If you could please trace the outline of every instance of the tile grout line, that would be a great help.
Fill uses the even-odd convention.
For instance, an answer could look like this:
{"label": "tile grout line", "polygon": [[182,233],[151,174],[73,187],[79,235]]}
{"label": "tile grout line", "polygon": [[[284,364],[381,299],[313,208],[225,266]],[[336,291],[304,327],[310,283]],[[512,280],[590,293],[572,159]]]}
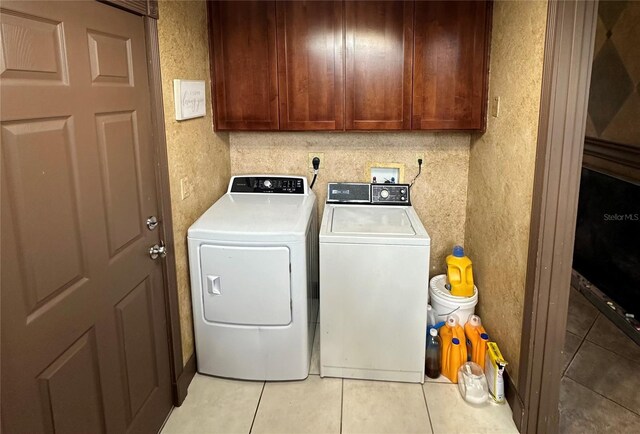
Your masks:
{"label": "tile grout line", "polygon": [[[580,348],[585,340],[592,344],[593,344],[616,355],[634,363],[638,365],[638,361],[634,358],[622,355],[610,349],[603,346],[598,343],[588,339],[588,336],[600,317],[602,317],[607,321],[611,322],[619,331],[621,329],[606,316],[603,312],[597,311],[596,317],[584,336],[580,345]],[[579,337],[576,333],[566,330],[567,332],[571,333],[577,337]],[[588,299],[587,301],[591,306],[595,307]],[[628,338],[627,334],[623,335]],[[569,364],[573,361],[573,357],[572,359]],[[634,341],[630,339],[633,344]]]}
{"label": "tile grout line", "polygon": [[[578,353],[582,347],[585,341],[587,341],[587,337],[589,333],[597,321],[598,318],[601,314],[598,312],[593,321],[584,335],[581,339],[581,341],[578,347],[572,356],[569,362],[565,368],[562,373],[562,376],[565,376],[569,368],[575,359]],[[570,332],[569,330],[565,330],[565,331],[573,334],[578,337],[579,336],[574,333]]]}
{"label": "tile grout line", "polygon": [[423,396],[427,413],[428,418],[432,434],[435,434],[434,427],[433,429],[433,424],[431,419],[426,396],[426,393],[424,389],[424,383],[421,387],[423,394]]}
{"label": "tile grout line", "polygon": [[264,382],[263,383],[263,387],[262,387],[258,402],[256,406],[256,407],[252,421],[249,432],[249,434],[252,432],[255,421],[263,393],[266,385],[266,381]]}
{"label": "tile grout line", "polygon": [[344,379],[341,379],[341,403],[340,422],[340,434],[342,434],[343,426],[343,421],[344,401]]}
{"label": "tile grout line", "polygon": [[562,373],[563,378],[565,375],[566,377],[566,373],[570,367],[576,357],[578,353],[582,347],[583,343],[586,341],[586,337],[583,337],[575,352],[573,354],[567,365],[564,369]]}
{"label": "tile grout line", "polygon": [[602,313],[598,311],[592,323],[586,333],[583,339],[587,341],[587,337],[595,325],[598,320],[601,315],[602,317]]}
{"label": "tile grout line", "polygon": [[598,343],[587,339],[585,336],[585,341],[587,341],[591,344],[596,346],[611,353],[615,356],[626,360],[635,364],[640,364],[638,360],[620,354],[608,348],[602,346]]}
{"label": "tile grout line", "polygon": [[588,386],[573,378],[569,376],[565,376],[567,378],[583,387],[584,387],[590,391],[612,403],[628,411],[635,415],[640,416],[640,413],[639,413],[612,399],[592,389]]}

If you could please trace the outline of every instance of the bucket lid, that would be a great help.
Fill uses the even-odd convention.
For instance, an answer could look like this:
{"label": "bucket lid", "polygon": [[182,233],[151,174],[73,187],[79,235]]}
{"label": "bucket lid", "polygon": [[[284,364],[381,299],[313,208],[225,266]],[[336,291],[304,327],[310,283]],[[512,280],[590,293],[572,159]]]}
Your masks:
{"label": "bucket lid", "polygon": [[446,274],[442,274],[433,277],[430,282],[430,287],[429,289],[430,297],[440,300],[444,300],[450,303],[454,303],[461,306],[474,305],[477,303],[478,295],[478,290],[476,286],[474,286],[474,292],[472,297],[464,297],[454,296],[445,288],[446,280]]}

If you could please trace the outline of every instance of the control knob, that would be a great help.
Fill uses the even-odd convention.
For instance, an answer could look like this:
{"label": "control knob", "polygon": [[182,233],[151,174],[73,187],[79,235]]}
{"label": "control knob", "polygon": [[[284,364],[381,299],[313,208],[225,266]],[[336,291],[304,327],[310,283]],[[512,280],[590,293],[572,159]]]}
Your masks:
{"label": "control knob", "polygon": [[382,189],[380,192],[380,197],[384,199],[388,198],[389,196],[389,191],[386,189]]}
{"label": "control knob", "polygon": [[269,189],[272,188],[272,182],[269,180],[264,180],[263,184],[265,188]]}

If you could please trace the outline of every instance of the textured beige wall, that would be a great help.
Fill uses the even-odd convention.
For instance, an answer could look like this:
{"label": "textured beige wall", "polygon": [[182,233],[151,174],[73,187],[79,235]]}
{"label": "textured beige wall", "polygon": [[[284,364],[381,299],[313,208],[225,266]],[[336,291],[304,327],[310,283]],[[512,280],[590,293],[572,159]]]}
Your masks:
{"label": "textured beige wall", "polygon": [[517,2],[499,1],[494,3],[490,72],[489,100],[500,96],[500,117],[489,116],[487,133],[472,137],[471,144],[465,242],[466,252],[474,262],[474,274],[480,295],[478,311],[492,338],[498,342],[503,354],[510,363],[508,370],[513,379],[517,381],[524,299],[524,291],[538,122],[547,9],[547,2],[521,1]]}
{"label": "textured beige wall", "polygon": [[417,153],[424,153],[423,171],[412,189],[412,202],[432,240],[431,274],[444,272],[444,259],[454,244],[463,242],[466,206],[470,135],[466,133],[318,133],[230,133],[231,161],[231,170],[234,175],[252,173],[308,174],[308,153],[321,151],[324,155],[318,180],[314,188],[320,203],[319,212],[322,213],[328,181],[349,181],[368,182],[366,175],[369,162],[401,163],[405,165],[405,181],[409,182],[417,172]]}
{"label": "textured beige wall", "polygon": [[[186,244],[186,233],[189,226],[224,193],[230,175],[228,135],[215,135],[212,124],[206,7],[205,1],[160,1],[159,6],[159,42],[169,166],[170,184],[176,256],[183,357],[185,364],[194,351],[192,316]],[[184,79],[205,80],[207,92],[207,113],[205,117],[179,122],[175,120],[173,89],[173,79]],[[193,186],[193,192],[185,200],[181,200],[180,179],[188,176]]]}

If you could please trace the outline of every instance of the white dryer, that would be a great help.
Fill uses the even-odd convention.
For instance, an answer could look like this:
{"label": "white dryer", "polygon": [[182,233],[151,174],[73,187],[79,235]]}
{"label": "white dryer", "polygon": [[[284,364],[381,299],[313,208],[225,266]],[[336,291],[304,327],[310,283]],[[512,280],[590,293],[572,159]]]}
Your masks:
{"label": "white dryer", "polygon": [[330,183],[320,231],[320,376],[424,383],[426,331],[426,310],[428,297],[430,238],[410,202],[408,185],[346,183]]}
{"label": "white dryer", "polygon": [[317,208],[315,195],[309,188],[305,177],[286,176],[248,175],[232,177],[226,194],[204,213],[188,230],[188,243],[197,366],[200,373],[224,377],[252,380],[293,380],[307,378],[318,306]]}

